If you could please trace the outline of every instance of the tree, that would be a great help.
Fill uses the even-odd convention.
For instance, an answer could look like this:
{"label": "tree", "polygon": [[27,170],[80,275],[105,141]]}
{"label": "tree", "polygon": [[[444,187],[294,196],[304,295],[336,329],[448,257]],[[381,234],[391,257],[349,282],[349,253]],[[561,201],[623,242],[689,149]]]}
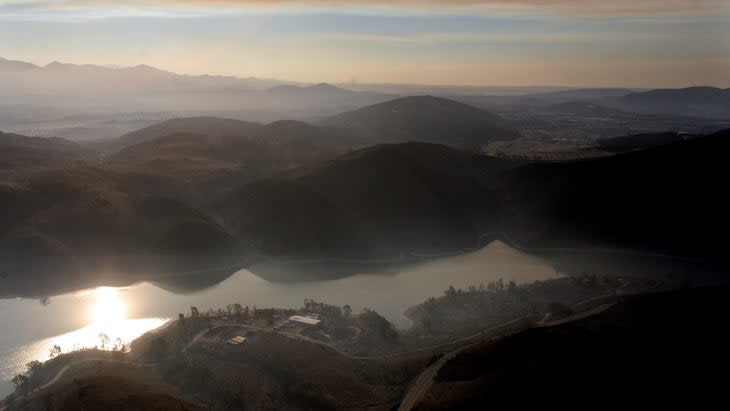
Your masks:
{"label": "tree", "polygon": [[41,362],[37,360],[32,360],[34,361],[31,361],[26,364],[27,372],[28,377],[30,377],[38,370],[42,367],[42,363]]}
{"label": "tree", "polygon": [[196,318],[200,316],[200,314],[198,308],[194,306],[191,306],[190,311],[191,309],[191,318]]}
{"label": "tree", "polygon": [[345,317],[349,317],[350,316],[352,312],[352,308],[348,305],[344,305],[342,309],[343,313]]}
{"label": "tree", "polygon": [[113,351],[119,351],[123,352],[124,351],[125,345],[123,341],[120,337],[116,337],[114,344],[112,348]]}
{"label": "tree", "polygon": [[105,333],[101,333],[97,336],[99,337],[100,347],[101,350],[105,350],[108,345],[110,341],[110,337],[106,334]]}
{"label": "tree", "polygon": [[422,321],[423,326],[427,333],[430,335],[432,331],[431,332],[432,326],[432,322],[430,317],[424,317]]}
{"label": "tree", "polygon": [[455,288],[451,285],[449,285],[449,286],[444,292],[445,296],[447,297],[451,297],[455,295],[456,293],[456,292]]}
{"label": "tree", "polygon": [[17,374],[19,375],[14,376],[11,381],[15,386],[17,391],[24,391],[27,386],[29,379],[26,375],[22,374]]}
{"label": "tree", "polygon": [[236,303],[232,305],[232,310],[234,314],[238,317],[240,317],[243,311],[243,307],[238,303]]}
{"label": "tree", "polygon": [[62,354],[61,346],[55,345],[50,349],[49,354],[49,358],[51,358],[51,359],[58,356]]}

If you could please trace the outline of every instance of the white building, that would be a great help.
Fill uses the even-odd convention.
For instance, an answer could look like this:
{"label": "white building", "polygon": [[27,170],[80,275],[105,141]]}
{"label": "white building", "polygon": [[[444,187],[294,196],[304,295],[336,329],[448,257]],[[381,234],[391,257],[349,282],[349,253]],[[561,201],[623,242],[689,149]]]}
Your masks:
{"label": "white building", "polygon": [[238,336],[230,339],[228,341],[230,344],[237,345],[242,343],[246,341],[246,338],[242,336]]}
{"label": "white building", "polygon": [[305,316],[294,315],[289,318],[289,321],[309,326],[316,326],[320,324],[321,320]]}

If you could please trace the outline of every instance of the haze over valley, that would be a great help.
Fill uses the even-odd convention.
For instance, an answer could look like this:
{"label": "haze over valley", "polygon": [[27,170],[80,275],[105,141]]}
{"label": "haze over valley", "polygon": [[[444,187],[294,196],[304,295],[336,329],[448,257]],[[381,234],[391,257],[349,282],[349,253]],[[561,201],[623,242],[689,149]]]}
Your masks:
{"label": "haze over valley", "polygon": [[0,2],[0,37],[13,40],[0,43],[0,400],[0,410],[155,409],[415,410],[481,409],[489,405],[553,407],[596,402],[622,407],[639,402],[655,407],[686,402],[701,408],[720,401],[722,392],[712,370],[729,362],[722,330],[730,271],[723,235],[730,230],[725,180],[730,139],[730,9],[716,1],[451,1],[280,1]]}

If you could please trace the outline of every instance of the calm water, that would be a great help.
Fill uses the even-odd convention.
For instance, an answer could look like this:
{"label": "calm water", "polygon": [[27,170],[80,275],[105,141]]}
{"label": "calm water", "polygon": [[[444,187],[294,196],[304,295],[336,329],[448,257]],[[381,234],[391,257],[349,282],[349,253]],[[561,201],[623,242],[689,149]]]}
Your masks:
{"label": "calm water", "polygon": [[356,313],[366,307],[374,309],[399,327],[406,328],[411,323],[402,313],[409,307],[424,301],[427,297],[439,295],[450,285],[461,288],[502,278],[520,283],[558,276],[555,270],[538,258],[524,254],[498,242],[475,252],[455,257],[450,257],[408,267],[392,275],[361,274],[337,280],[300,283],[278,283],[265,280],[245,270],[240,271],[214,287],[186,295],[176,295],[148,283],[122,288],[102,288],[81,291],[54,297],[45,306],[36,300],[20,299],[0,299],[0,397],[9,393],[11,386],[7,381],[24,369],[24,364],[34,359],[47,360],[51,346],[59,345],[64,352],[77,348],[98,346],[100,342],[99,334],[106,334],[112,342],[118,338],[126,344],[143,333],[161,326],[180,312],[188,312],[191,305],[202,309],[223,307],[232,303],[261,307],[300,307],[305,298],[341,305],[349,304]]}

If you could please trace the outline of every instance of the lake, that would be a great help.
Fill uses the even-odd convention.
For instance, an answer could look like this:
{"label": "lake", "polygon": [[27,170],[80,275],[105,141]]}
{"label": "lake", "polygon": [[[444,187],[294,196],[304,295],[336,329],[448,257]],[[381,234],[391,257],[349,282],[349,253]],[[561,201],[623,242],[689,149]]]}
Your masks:
{"label": "lake", "polygon": [[546,261],[513,249],[501,242],[495,242],[477,251],[416,264],[385,274],[365,273],[334,280],[283,283],[268,281],[246,270],[241,270],[215,286],[188,294],[175,294],[147,282],[121,288],[101,287],[52,297],[46,302],[29,299],[0,299],[0,388],[0,398],[12,391],[10,380],[15,374],[24,371],[24,365],[31,360],[48,360],[50,348],[57,344],[64,352],[80,348],[100,346],[100,333],[109,337],[108,348],[118,341],[126,344],[146,332],[159,327],[180,313],[189,313],[191,305],[203,310],[222,307],[234,303],[262,308],[275,307],[301,307],[305,298],[342,306],[348,303],[356,313],[366,307],[376,310],[400,328],[407,328],[411,323],[403,314],[408,307],[422,302],[430,296],[439,296],[449,285],[462,288],[499,279],[521,283],[552,278],[559,275]]}

